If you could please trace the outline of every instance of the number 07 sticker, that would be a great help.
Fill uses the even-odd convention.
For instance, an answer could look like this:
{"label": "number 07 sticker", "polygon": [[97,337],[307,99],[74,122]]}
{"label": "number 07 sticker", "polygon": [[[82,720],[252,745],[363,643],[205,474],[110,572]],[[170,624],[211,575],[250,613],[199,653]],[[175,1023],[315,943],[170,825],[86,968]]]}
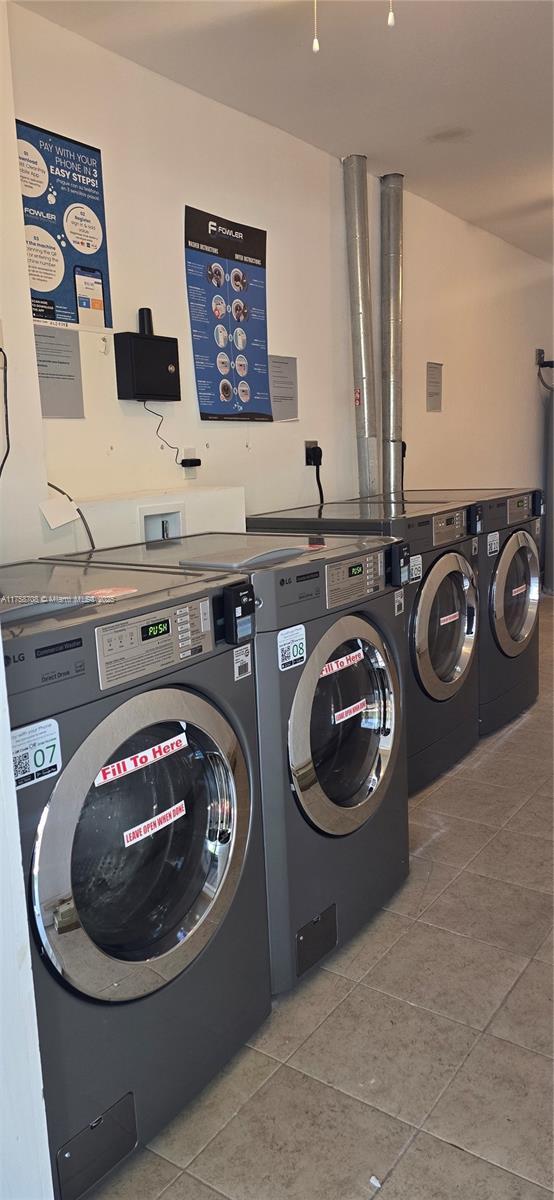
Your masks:
{"label": "number 07 sticker", "polygon": [[24,788],[48,778],[54,778],[61,770],[62,762],[58,722],[52,718],[13,730],[11,738],[13,765],[16,789]]}

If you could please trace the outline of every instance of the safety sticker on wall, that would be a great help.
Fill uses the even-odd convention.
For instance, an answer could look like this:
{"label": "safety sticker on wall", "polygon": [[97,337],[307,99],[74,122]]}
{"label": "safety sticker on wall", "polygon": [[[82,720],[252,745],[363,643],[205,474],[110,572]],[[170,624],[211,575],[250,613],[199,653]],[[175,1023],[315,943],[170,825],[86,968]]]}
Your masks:
{"label": "safety sticker on wall", "polygon": [[497,531],[488,534],[487,539],[487,555],[492,556],[498,554],[499,550],[499,532]]}
{"label": "safety sticker on wall", "polygon": [[420,581],[422,578],[422,555],[411,555],[409,565],[409,579],[410,583]]}
{"label": "safety sticker on wall", "polygon": [[235,648],[233,656],[234,662],[234,678],[235,682],[252,674],[252,648],[250,643]]}
{"label": "safety sticker on wall", "polygon": [[404,611],[404,589],[402,588],[394,593],[395,616],[401,615]]}
{"label": "safety sticker on wall", "polygon": [[295,625],[279,632],[277,641],[278,647],[278,662],[279,670],[283,671],[300,666],[306,661],[306,638],[304,625]]}
{"label": "safety sticker on wall", "polygon": [[62,762],[58,721],[49,719],[13,730],[11,737],[12,745],[13,767],[16,786],[18,790],[36,783],[46,778],[52,778],[60,773]]}

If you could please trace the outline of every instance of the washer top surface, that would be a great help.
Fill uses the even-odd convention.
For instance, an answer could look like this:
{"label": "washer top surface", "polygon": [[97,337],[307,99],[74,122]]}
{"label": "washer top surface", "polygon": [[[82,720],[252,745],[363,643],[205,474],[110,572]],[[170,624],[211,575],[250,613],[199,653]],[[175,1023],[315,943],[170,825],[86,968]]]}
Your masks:
{"label": "washer top surface", "polygon": [[37,622],[72,623],[97,619],[108,612],[115,619],[125,616],[128,611],[145,606],[155,597],[156,605],[182,597],[191,597],[236,580],[229,577],[205,573],[191,574],[142,572],[74,561],[54,561],[38,560],[0,565],[0,623],[3,627],[20,625],[32,619],[34,629]]}
{"label": "washer top surface", "polygon": [[388,536],[373,535],[361,538],[353,534],[346,536],[295,535],[272,533],[246,533],[210,532],[150,543],[140,543],[84,552],[69,557],[63,561],[146,568],[157,570],[188,570],[192,573],[206,570],[243,571],[283,566],[289,562],[292,566],[300,560],[345,557],[349,554],[376,552],[393,543],[395,539]]}
{"label": "washer top surface", "polygon": [[345,530],[360,526],[362,530],[366,524],[369,528],[376,524],[402,521],[407,517],[429,517],[448,510],[452,503],[451,499],[445,498],[439,493],[434,496],[427,492],[420,497],[414,492],[408,501],[405,493],[387,497],[378,495],[365,498],[352,498],[341,501],[335,501],[257,514],[251,519],[255,522],[269,520],[275,525],[281,519],[288,525],[296,522],[304,524],[313,522],[314,526],[320,525],[324,528],[327,521],[337,529],[342,525]]}

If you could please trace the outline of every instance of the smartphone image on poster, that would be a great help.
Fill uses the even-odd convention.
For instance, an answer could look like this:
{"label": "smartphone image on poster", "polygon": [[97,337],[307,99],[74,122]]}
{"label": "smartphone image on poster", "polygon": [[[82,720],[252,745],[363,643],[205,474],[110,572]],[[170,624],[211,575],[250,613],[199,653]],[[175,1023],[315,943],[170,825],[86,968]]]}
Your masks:
{"label": "smartphone image on poster", "polygon": [[102,271],[84,266],[75,265],[74,270],[75,292],[78,320],[79,324],[91,328],[104,328],[105,320]]}

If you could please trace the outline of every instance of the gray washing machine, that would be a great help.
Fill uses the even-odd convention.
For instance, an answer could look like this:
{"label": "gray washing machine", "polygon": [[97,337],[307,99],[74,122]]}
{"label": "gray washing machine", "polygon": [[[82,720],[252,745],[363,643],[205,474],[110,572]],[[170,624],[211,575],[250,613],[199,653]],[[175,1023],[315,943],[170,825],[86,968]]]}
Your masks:
{"label": "gray washing machine", "polygon": [[442,490],[438,492],[408,491],[404,497],[408,506],[440,499],[442,503],[467,503],[468,531],[478,538],[479,623],[479,731],[481,736],[489,735],[513,720],[533,704],[537,698],[539,687],[539,629],[540,561],[542,494],[540,490],[499,488],[486,490]]}
{"label": "gray washing machine", "polygon": [[375,531],[405,539],[410,545],[410,580],[406,590],[406,623],[409,665],[406,680],[408,782],[409,793],[419,791],[465,756],[478,741],[478,671],[477,652],[478,602],[476,573],[477,546],[469,535],[466,505],[449,506],[448,501],[426,500],[407,504],[403,497],[392,499],[378,497],[327,503],[247,517],[247,529],[262,531],[310,532],[323,535],[341,532],[364,537]]}
{"label": "gray washing machine", "polygon": [[400,583],[407,575],[407,551],[393,539],[220,534],[202,534],[147,546],[131,546],[85,553],[81,559],[114,563],[123,561],[151,569],[180,563],[185,569],[233,571],[239,579],[248,571],[256,597],[256,671],[273,992],[282,992],[332,950],[349,939],[394,892],[408,873],[407,797],[403,685],[405,663],[404,594]]}
{"label": "gray washing machine", "polygon": [[[23,865],[28,891],[30,940],[54,1189],[60,1200],[79,1198],[139,1143],[145,1143],[201,1089],[255,1030],[270,1010],[270,973],[254,686],[248,628],[242,625],[235,647],[219,637],[229,584],[235,600],[237,580],[125,571],[69,563],[30,562],[0,567],[1,625],[12,730],[13,761],[18,793]],[[241,587],[254,603],[247,579]]]}

